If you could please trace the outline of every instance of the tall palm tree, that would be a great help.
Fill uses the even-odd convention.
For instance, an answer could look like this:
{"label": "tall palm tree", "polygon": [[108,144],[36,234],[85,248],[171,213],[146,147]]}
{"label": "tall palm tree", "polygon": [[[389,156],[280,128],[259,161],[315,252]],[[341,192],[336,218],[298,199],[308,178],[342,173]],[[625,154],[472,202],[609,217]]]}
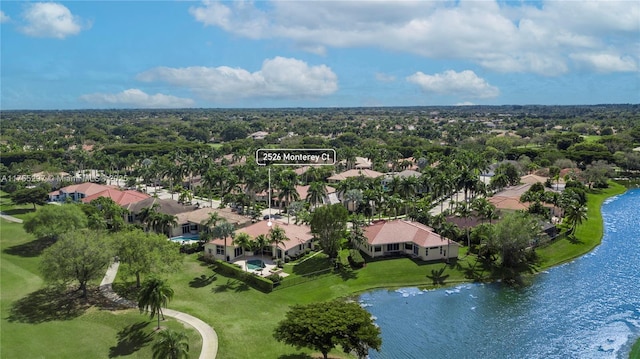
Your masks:
{"label": "tall palm tree", "polygon": [[255,246],[259,251],[260,249],[261,259],[264,259],[264,247],[266,247],[269,243],[269,238],[264,234],[259,234],[255,239]]}
{"label": "tall palm tree", "polygon": [[319,204],[322,204],[327,193],[326,187],[323,182],[312,182],[309,186],[308,192],[306,197],[306,201],[314,208]]}
{"label": "tall palm tree", "polygon": [[214,238],[220,238],[224,240],[224,249],[225,261],[228,261],[229,257],[227,253],[227,238],[233,238],[235,229],[234,225],[226,221],[222,221],[220,224],[216,225],[213,229],[213,234]]}
{"label": "tall palm tree", "polygon": [[[290,239],[286,236],[286,233],[283,228],[277,225],[276,225],[269,230],[269,241],[275,246],[275,250],[276,256],[277,258],[277,250],[279,245],[283,244]],[[284,255],[284,250],[283,252],[283,257]]]}
{"label": "tall palm tree", "polygon": [[173,298],[174,292],[165,280],[160,279],[156,277],[150,277],[143,283],[137,299],[138,301],[138,307],[141,312],[146,312],[150,314],[150,318],[152,319],[157,316],[158,324],[158,330],[160,327],[160,315],[164,321],[164,316],[162,312],[162,307],[166,307],[169,301]]}
{"label": "tall palm tree", "polygon": [[188,358],[189,347],[187,335],[183,332],[177,332],[171,329],[166,329],[158,333],[158,338],[152,347],[153,353],[153,359],[177,359]]}
{"label": "tall palm tree", "polygon": [[565,220],[569,223],[570,227],[569,233],[573,234],[577,226],[587,219],[587,207],[582,205],[576,201],[571,202],[565,209]]}
{"label": "tall palm tree", "polygon": [[159,213],[157,221],[158,230],[169,237],[171,236],[171,229],[172,227],[176,227],[178,224],[177,217],[173,215],[169,214],[167,214]]}
{"label": "tall palm tree", "polygon": [[456,214],[464,218],[465,226],[465,230],[467,241],[467,246],[470,247],[470,238],[469,233],[468,220],[472,213],[472,211],[469,205],[466,201],[460,201],[462,202],[457,202],[456,207]]}
{"label": "tall palm tree", "polygon": [[295,186],[295,182],[284,180],[278,186],[279,190],[278,197],[280,208],[282,209],[285,200],[288,206],[292,201],[296,201],[300,199],[300,196]]}
{"label": "tall palm tree", "polygon": [[447,251],[445,260],[448,264],[450,253],[450,244],[453,238],[457,237],[458,231],[458,227],[453,223],[444,221],[446,222],[442,223],[441,228],[439,234],[444,237],[447,238]]}
{"label": "tall palm tree", "polygon": [[362,202],[363,198],[363,194],[361,190],[357,189],[353,189],[349,190],[345,193],[344,200],[351,205],[349,209],[351,211],[356,212],[360,203]]}
{"label": "tall palm tree", "polygon": [[[243,254],[246,249],[251,248],[251,242],[253,242],[251,236],[248,234],[244,232],[239,232],[241,233],[236,234],[234,238],[233,239],[233,243],[237,246],[243,249]],[[245,263],[245,270],[247,269],[246,266],[246,260]]]}
{"label": "tall palm tree", "polygon": [[222,216],[221,218],[219,214],[219,213],[214,211],[209,213],[209,217],[201,222],[200,224],[203,228],[203,234],[200,239],[202,240],[206,240],[210,238],[213,234],[213,230],[216,226],[219,221],[223,220]]}

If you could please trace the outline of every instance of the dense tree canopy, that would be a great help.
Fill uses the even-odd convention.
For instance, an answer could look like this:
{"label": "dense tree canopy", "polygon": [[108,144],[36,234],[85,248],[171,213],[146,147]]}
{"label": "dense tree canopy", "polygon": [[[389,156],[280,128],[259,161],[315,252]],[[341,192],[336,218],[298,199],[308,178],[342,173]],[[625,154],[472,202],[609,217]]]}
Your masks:
{"label": "dense tree canopy", "polygon": [[40,267],[43,277],[47,282],[56,283],[66,283],[77,281],[83,297],[87,298],[87,283],[91,280],[97,279],[103,276],[110,261],[113,257],[110,240],[105,233],[86,229],[70,231],[61,236],[59,240],[43,252]]}
{"label": "dense tree canopy", "polygon": [[346,353],[355,352],[360,359],[366,357],[369,349],[379,350],[381,346],[380,329],[374,325],[371,315],[356,302],[347,302],[338,300],[336,301],[293,306],[284,319],[278,324],[274,332],[274,336],[277,340],[298,348],[307,347],[322,353],[325,359],[330,351],[338,346]]}
{"label": "dense tree canopy", "polygon": [[346,226],[349,214],[346,208],[341,203],[317,208],[313,213],[310,224],[312,232],[319,241],[324,252],[331,258],[336,258],[340,247],[340,243],[341,239],[345,238]]}
{"label": "dense tree canopy", "polygon": [[55,239],[59,236],[65,233],[77,229],[86,228],[88,224],[88,220],[85,214],[78,205],[72,204],[65,204],[61,205],[48,205],[39,209],[34,216],[24,221],[24,230],[34,235],[39,238],[51,238]]}

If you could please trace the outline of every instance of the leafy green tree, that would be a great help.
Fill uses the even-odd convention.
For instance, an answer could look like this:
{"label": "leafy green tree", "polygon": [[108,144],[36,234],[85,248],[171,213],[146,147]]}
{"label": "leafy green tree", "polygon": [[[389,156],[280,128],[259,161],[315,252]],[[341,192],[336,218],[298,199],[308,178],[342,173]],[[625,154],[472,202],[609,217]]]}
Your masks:
{"label": "leafy green tree", "polygon": [[11,194],[11,199],[14,203],[18,205],[27,204],[32,204],[34,212],[36,209],[36,205],[44,205],[47,201],[48,197],[48,193],[46,189],[39,186],[34,188],[22,188],[17,190]]}
{"label": "leafy green tree", "polygon": [[34,235],[38,238],[49,238],[54,239],[63,234],[77,229],[86,228],[88,224],[88,220],[85,214],[77,204],[64,204],[62,205],[48,205],[41,208],[36,212],[34,216],[24,221],[24,228],[26,232]]}
{"label": "leafy green tree", "polygon": [[366,357],[369,349],[379,350],[382,343],[380,335],[380,329],[374,325],[371,315],[356,302],[333,301],[329,302],[293,306],[290,311],[286,313],[285,319],[279,322],[274,332],[274,336],[276,340],[298,348],[306,347],[321,352],[324,358],[328,358],[328,353],[339,345],[345,353],[355,352],[360,359]]}
{"label": "leafy green tree", "polygon": [[312,232],[319,241],[325,253],[333,260],[337,257],[340,246],[340,240],[344,237],[349,214],[346,208],[340,204],[334,204],[328,206],[318,207],[313,213],[310,225]]}
{"label": "leafy green tree", "polygon": [[98,279],[103,276],[110,261],[113,257],[110,241],[104,233],[85,229],[79,229],[62,235],[57,242],[43,252],[40,269],[46,282],[56,282],[65,284],[74,281],[78,282],[83,298],[87,298],[87,285],[90,280]]}
{"label": "leafy green tree", "polygon": [[189,347],[188,338],[185,332],[177,332],[168,328],[159,332],[158,333],[158,338],[152,347],[153,353],[153,359],[179,359],[188,358]]}
{"label": "leafy green tree", "polygon": [[107,229],[113,232],[121,231],[125,226],[124,215],[127,214],[127,210],[120,206],[109,197],[100,197],[91,201],[88,205],[94,209],[96,214],[103,219]]}
{"label": "leafy green tree", "polygon": [[138,307],[141,313],[144,312],[149,313],[151,319],[157,317],[158,324],[157,328],[160,329],[160,316],[164,321],[164,316],[162,312],[162,307],[166,307],[168,303],[173,297],[174,291],[165,280],[155,277],[151,277],[145,280],[139,293],[138,294]]}
{"label": "leafy green tree", "polygon": [[146,275],[173,272],[177,270],[182,262],[182,256],[179,252],[179,244],[168,240],[164,236],[143,231],[139,229],[114,234],[116,252],[120,261],[123,265],[121,267],[122,272],[126,275],[135,275],[137,288],[141,286],[141,276]]}
{"label": "leafy green tree", "polygon": [[529,214],[524,212],[512,212],[503,216],[502,220],[495,225],[494,230],[494,236],[492,236],[488,244],[492,252],[499,253],[501,260],[501,267],[511,269],[515,269],[528,262],[530,252],[532,247],[537,241],[541,233],[541,229],[539,224],[536,219]]}

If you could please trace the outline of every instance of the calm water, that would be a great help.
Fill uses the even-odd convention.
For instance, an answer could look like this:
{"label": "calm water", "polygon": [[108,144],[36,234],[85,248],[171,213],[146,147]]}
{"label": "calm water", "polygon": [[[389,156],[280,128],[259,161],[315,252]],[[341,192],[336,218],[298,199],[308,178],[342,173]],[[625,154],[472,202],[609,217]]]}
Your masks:
{"label": "calm water", "polygon": [[382,329],[383,346],[380,352],[370,351],[371,358],[609,358],[627,358],[632,344],[640,335],[640,190],[633,190],[607,201],[603,207],[605,234],[601,245],[594,251],[572,262],[549,270],[536,276],[532,285],[524,289],[515,290],[496,284],[466,284],[453,288],[425,291],[414,288],[407,288],[394,291],[375,291],[361,296],[361,303],[377,318],[376,322]]}

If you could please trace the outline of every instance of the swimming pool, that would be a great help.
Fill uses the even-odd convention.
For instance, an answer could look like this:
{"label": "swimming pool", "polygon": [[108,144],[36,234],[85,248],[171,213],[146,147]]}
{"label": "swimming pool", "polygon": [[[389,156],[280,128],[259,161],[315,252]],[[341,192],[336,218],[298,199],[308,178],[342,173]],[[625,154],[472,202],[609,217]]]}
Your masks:
{"label": "swimming pool", "polygon": [[261,269],[266,267],[263,261],[259,259],[256,259],[252,260],[248,260],[247,263],[247,269],[250,270],[254,270]]}
{"label": "swimming pool", "polygon": [[185,234],[183,235],[169,238],[171,239],[169,240],[180,243],[187,242],[194,242],[199,240],[199,234]]}

